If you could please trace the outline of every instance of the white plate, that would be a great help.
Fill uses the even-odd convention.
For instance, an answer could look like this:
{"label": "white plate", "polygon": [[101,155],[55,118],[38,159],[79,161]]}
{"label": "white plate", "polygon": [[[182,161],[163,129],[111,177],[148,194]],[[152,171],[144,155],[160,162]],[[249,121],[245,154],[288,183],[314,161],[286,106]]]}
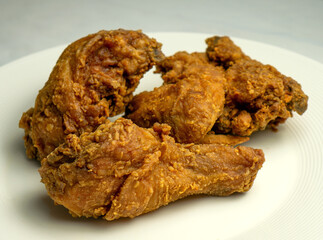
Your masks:
{"label": "white plate", "polygon": [[[256,178],[253,188],[247,194],[238,194],[228,197],[192,197],[178,201],[151,213],[132,219],[125,219],[109,222],[99,219],[72,218],[63,206],[55,206],[47,194],[37,171],[39,163],[25,157],[23,142],[23,130],[18,129],[18,122],[23,111],[34,105],[34,101],[39,89],[43,86],[49,74],[64,46],[57,47],[28,56],[0,68],[0,145],[0,239],[164,239],[318,239],[323,236],[323,203],[322,140],[323,133],[321,121],[322,117],[323,65],[300,55],[272,46],[247,40],[232,38],[249,55],[265,63],[272,64],[285,74],[291,76],[301,83],[304,91],[309,95],[309,107],[306,113],[301,117],[296,114],[285,124],[280,126],[277,133],[266,131],[255,134],[247,145],[265,150],[266,162]],[[171,54],[179,50],[196,51],[205,51],[204,39],[211,35],[186,33],[152,33],[157,40],[163,43],[163,49],[166,54]],[[137,90],[150,89],[161,84],[159,76],[148,73]]]}

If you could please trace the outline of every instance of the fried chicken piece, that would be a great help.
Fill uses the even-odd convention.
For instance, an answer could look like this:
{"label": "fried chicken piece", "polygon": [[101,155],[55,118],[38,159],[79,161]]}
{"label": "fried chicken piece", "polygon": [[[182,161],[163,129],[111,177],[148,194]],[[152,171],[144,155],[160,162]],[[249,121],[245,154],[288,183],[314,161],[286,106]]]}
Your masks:
{"label": "fried chicken piece", "polygon": [[129,31],[121,29],[112,31],[100,31],[80,39],[69,45],[59,58],[48,80],[37,96],[35,106],[22,115],[19,126],[25,130],[25,142],[27,157],[41,159],[45,157],[64,141],[65,136],[71,133],[80,134],[87,131],[92,131],[108,117],[116,115],[124,111],[125,106],[132,98],[132,94],[144,74],[158,61],[162,59],[161,44],[154,39],[150,39],[140,31]]}
{"label": "fried chicken piece", "polygon": [[223,37],[215,36],[205,40],[205,41],[207,45],[206,53],[208,60],[212,62],[213,64],[221,66],[225,68],[226,69],[234,64],[237,60],[244,59],[249,59],[251,58],[244,54],[240,48],[240,47],[236,46],[230,38],[226,36]]}
{"label": "fried chicken piece", "polygon": [[231,146],[235,146],[246,142],[250,140],[250,138],[249,137],[245,137],[229,135],[220,134],[216,134],[212,131],[210,131],[197,143],[202,144],[218,144]]}
{"label": "fried chicken piece", "polygon": [[79,137],[74,134],[68,135],[65,142],[42,160],[39,172],[50,196],[56,203],[65,206],[73,216],[102,217],[109,221],[123,217],[134,217],[149,212],[178,199],[195,194],[204,194],[222,196],[226,196],[236,192],[245,192],[250,189],[256,176],[264,161],[263,151],[246,147],[239,147],[235,148],[216,144],[204,144],[200,145],[175,143],[174,139],[168,135],[171,128],[165,124],[155,124],[153,129],[147,129],[139,127],[130,120],[120,118],[114,123],[108,121],[97,128],[95,132],[90,133],[86,132]]}
{"label": "fried chicken piece", "polygon": [[157,72],[161,72],[164,80],[164,84],[150,92],[145,91],[135,96],[128,106],[126,112],[126,117],[130,119],[141,127],[152,127],[155,122],[166,123],[172,127],[172,136],[179,142],[186,143],[199,142],[212,128],[216,120],[222,113],[224,102],[224,79],[222,70],[216,68],[207,62],[206,55],[197,53],[189,54],[186,52],[179,52],[172,56],[167,58],[157,64]]}
{"label": "fried chicken piece", "polygon": [[206,52],[210,62],[217,66],[221,66],[226,69],[225,74],[227,86],[224,109],[222,114],[217,120],[212,130],[218,133],[226,133],[243,136],[250,136],[253,132],[265,129],[268,126],[275,129],[279,123],[283,123],[287,118],[292,117],[292,111],[296,111],[300,115],[306,111],[308,98],[301,89],[301,85],[297,83],[294,79],[285,76],[272,66],[263,64],[247,56],[227,37],[220,37],[216,36],[205,40],[208,45]]}

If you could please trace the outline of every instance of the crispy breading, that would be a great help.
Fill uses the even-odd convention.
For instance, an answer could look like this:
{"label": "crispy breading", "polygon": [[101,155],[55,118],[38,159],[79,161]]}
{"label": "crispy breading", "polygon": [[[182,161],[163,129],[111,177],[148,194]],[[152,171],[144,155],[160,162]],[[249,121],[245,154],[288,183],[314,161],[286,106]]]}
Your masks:
{"label": "crispy breading", "polygon": [[48,80],[37,96],[35,106],[23,114],[19,126],[25,129],[25,143],[28,158],[36,158],[40,160],[56,148],[64,139],[70,133],[80,134],[87,131],[93,131],[109,117],[123,112],[126,104],[132,99],[132,94],[143,76],[158,60],[162,59],[161,44],[154,39],[150,39],[140,31],[129,31],[120,29],[111,31],[100,31],[75,41],[66,48],[59,58]]}
{"label": "crispy breading", "polygon": [[161,73],[164,80],[164,84],[150,92],[145,91],[135,96],[127,108],[126,113],[126,117],[130,119],[140,126],[145,127],[151,127],[156,122],[169,124],[172,128],[172,134],[176,141],[184,143],[198,142],[210,131],[218,117],[222,114],[224,103],[224,83],[225,81],[223,71],[207,63],[207,59],[205,55],[197,53],[190,54],[186,52],[179,52],[172,56],[167,58],[157,64],[157,72]]}
{"label": "crispy breading", "polygon": [[279,123],[285,122],[287,118],[292,117],[292,111],[296,111],[299,114],[303,114],[307,108],[308,96],[301,90],[301,85],[293,79],[282,74],[275,68],[270,65],[266,65],[252,59],[243,53],[240,48],[233,43],[230,38],[216,36],[205,40],[208,45],[206,53],[209,59],[209,62],[216,66],[222,66],[225,70],[226,86],[226,97],[224,109],[222,114],[214,124],[213,131],[217,133],[226,133],[243,136],[248,136],[256,131],[263,130],[268,126],[275,129]]}
{"label": "crispy breading", "polygon": [[204,194],[220,196],[226,196],[236,192],[245,192],[250,189],[256,176],[264,161],[264,155],[261,150],[244,147],[233,147],[215,144],[178,144],[168,134],[171,128],[167,125],[155,124],[153,129],[147,129],[139,127],[126,119],[119,119],[113,123],[108,121],[99,126],[97,130],[91,133],[84,133],[79,137],[73,134],[69,135],[66,142],[58,147],[41,162],[40,174],[50,196],[58,204],[65,206],[73,216],[102,217],[109,221],[123,217],[135,217],[144,213],[149,212],[178,199],[195,194]]}
{"label": "crispy breading", "polygon": [[[182,142],[193,142],[197,143],[203,140],[212,125],[212,131],[216,134],[228,134],[238,136],[250,136],[253,132],[269,128],[276,129],[277,125],[286,121],[295,110],[298,114],[303,114],[307,108],[308,97],[303,91],[300,84],[293,79],[282,74],[271,65],[265,65],[247,56],[229,37],[214,37],[206,39],[207,47],[205,53],[193,53],[179,52],[157,63],[157,72],[162,73],[164,85],[149,92],[144,92],[134,97],[127,109],[126,116],[139,125],[145,127],[151,127],[155,122],[166,123],[172,126],[172,133],[176,140]],[[223,74],[224,78],[219,78],[217,72]],[[225,99],[223,102],[222,91],[225,90]],[[223,137],[216,140],[225,140]]]}

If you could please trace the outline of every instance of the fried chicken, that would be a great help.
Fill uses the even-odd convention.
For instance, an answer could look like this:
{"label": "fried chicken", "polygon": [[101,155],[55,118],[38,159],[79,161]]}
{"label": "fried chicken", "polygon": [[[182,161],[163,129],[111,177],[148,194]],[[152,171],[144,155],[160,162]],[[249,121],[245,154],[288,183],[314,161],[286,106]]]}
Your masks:
{"label": "fried chicken", "polygon": [[227,85],[226,90],[225,104],[223,112],[214,125],[213,130],[217,133],[226,133],[243,136],[250,136],[253,132],[265,129],[268,126],[275,129],[279,123],[285,122],[287,118],[292,117],[292,111],[296,111],[300,115],[306,111],[308,98],[301,89],[301,85],[291,78],[285,76],[272,66],[263,64],[251,58],[243,53],[240,48],[233,43],[229,37],[219,37],[215,36],[206,40],[208,46],[206,52],[210,62],[217,66],[222,66],[225,70],[225,76]]}
{"label": "fried chicken", "polygon": [[216,144],[204,144],[200,145],[175,143],[174,139],[169,136],[170,127],[165,124],[155,124],[153,128],[145,129],[133,124],[131,120],[121,118],[113,123],[108,120],[91,133],[86,132],[79,136],[72,134],[68,135],[65,142],[42,160],[39,172],[50,196],[58,204],[65,206],[73,216],[102,217],[107,220],[112,220],[124,217],[132,218],[151,211],[178,199],[194,194],[204,194],[222,196],[226,196],[236,192],[244,192],[250,189],[256,176],[264,161],[263,151],[246,147],[239,147],[235,148]]}
{"label": "fried chicken", "polygon": [[[293,110],[302,115],[306,110],[308,98],[301,89],[301,85],[291,78],[285,76],[272,66],[263,64],[249,57],[227,37],[220,37],[216,36],[206,40],[207,48],[205,53],[191,53],[179,52],[157,63],[157,72],[161,73],[165,84],[151,92],[145,92],[134,97],[127,110],[127,116],[140,126],[151,127],[154,122],[167,123],[172,126],[176,141],[200,143],[212,141],[223,141],[224,145],[228,141],[238,142],[244,140],[230,136],[227,139],[210,135],[205,136],[213,124],[212,131],[218,134],[228,134],[238,136],[249,136],[254,132],[270,127],[276,129],[278,124],[285,122],[287,118],[292,117]],[[225,79],[217,77],[213,79],[205,76],[216,76],[215,72],[223,72]],[[181,96],[180,90],[185,88],[185,98]],[[223,103],[222,88],[225,92],[225,100]],[[218,111],[214,112],[210,106],[215,106]],[[202,139],[206,136],[208,140]],[[214,67],[213,71],[210,64]]]}
{"label": "fried chicken", "polygon": [[69,45],[59,58],[48,80],[37,96],[35,106],[24,113],[18,125],[25,130],[25,142],[27,157],[40,159],[45,157],[59,145],[63,142],[66,136],[71,133],[80,134],[87,131],[93,131],[109,117],[119,114],[124,111],[125,106],[132,98],[132,94],[144,74],[158,61],[162,59],[161,44],[154,39],[150,39],[140,31],[129,31],[121,29],[110,31],[100,31],[80,39]]}
{"label": "fried chicken", "polygon": [[157,72],[161,72],[164,80],[164,84],[150,92],[145,91],[135,96],[126,109],[127,117],[140,126],[145,127],[152,127],[155,122],[166,123],[172,127],[172,136],[179,142],[186,143],[199,142],[211,129],[218,118],[222,113],[224,102],[224,84],[225,80],[221,69],[216,68],[207,62],[206,55],[197,53],[189,54],[186,52],[179,52],[174,55],[158,63],[157,68]]}
{"label": "fried chicken", "polygon": [[235,146],[246,142],[250,140],[250,138],[249,137],[245,137],[237,136],[226,134],[227,135],[221,134],[215,134],[215,132],[211,131],[210,131],[197,143],[202,144],[218,144],[230,146]]}

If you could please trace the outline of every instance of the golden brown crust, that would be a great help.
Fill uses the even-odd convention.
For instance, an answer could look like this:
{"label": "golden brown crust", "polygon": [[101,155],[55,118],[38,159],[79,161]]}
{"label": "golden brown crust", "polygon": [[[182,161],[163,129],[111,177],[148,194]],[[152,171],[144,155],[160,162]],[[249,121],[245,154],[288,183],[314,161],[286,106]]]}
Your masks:
{"label": "golden brown crust", "polygon": [[[227,134],[241,136],[249,136],[254,132],[270,127],[275,130],[278,124],[285,122],[292,114],[293,110],[302,115],[306,111],[308,98],[301,89],[301,85],[291,78],[285,76],[272,66],[263,64],[245,55],[239,47],[235,45],[229,37],[214,36],[206,40],[207,48],[205,53],[196,53],[178,52],[157,64],[157,72],[162,73],[164,85],[149,92],[144,92],[134,97],[127,110],[127,116],[140,126],[151,127],[155,122],[166,123],[172,126],[172,134],[178,142],[203,142],[203,137],[212,129],[217,134]],[[221,81],[216,76],[216,72],[222,72],[224,76]],[[223,89],[225,93],[225,101],[221,96]],[[213,80],[208,76],[214,75]]]}
{"label": "golden brown crust", "polygon": [[112,31],[101,31],[78,40],[67,47],[58,60],[48,80],[37,96],[33,113],[25,113],[20,122],[20,127],[25,129],[27,153],[27,157],[42,159],[64,141],[65,136],[71,133],[80,134],[86,131],[92,131],[108,117],[121,113],[124,109],[126,104],[131,100],[133,93],[144,73],[150,69],[163,55],[160,50],[161,46],[156,40],[149,38],[140,31],[129,31],[121,29]]}
{"label": "golden brown crust", "polygon": [[234,64],[237,60],[244,59],[242,58],[248,59],[249,57],[244,54],[240,48],[240,47],[236,46],[232,40],[229,37],[225,36],[221,37],[219,36],[216,36],[206,39],[207,48],[206,51],[206,54],[209,60],[210,60],[216,65],[223,66],[221,67],[227,68]]}
{"label": "golden brown crust", "polygon": [[126,113],[126,117],[130,119],[140,126],[145,127],[152,127],[155,122],[166,123],[172,127],[172,134],[178,142],[188,143],[193,142],[199,142],[212,128],[216,120],[222,113],[224,102],[224,78],[222,70],[214,67],[208,63],[204,54],[197,53],[189,54],[186,52],[179,52],[172,56],[167,58],[157,64],[157,72],[161,72],[164,80],[164,84],[150,92],[145,91],[135,96],[128,106]]}
{"label": "golden brown crust", "polygon": [[277,69],[270,65],[265,65],[247,56],[227,37],[216,37],[205,40],[208,45],[206,53],[210,62],[217,66],[221,66],[225,68],[226,88],[226,97],[224,109],[222,114],[217,120],[212,130],[218,133],[226,133],[243,136],[248,136],[256,131],[263,130],[268,126],[275,129],[278,124],[285,122],[286,119],[292,116],[292,111],[302,114],[306,111],[308,98],[302,90],[300,85],[295,80],[280,73]]}
{"label": "golden brown crust", "polygon": [[146,129],[138,127],[129,120],[120,119],[113,123],[109,122],[103,123],[94,133],[85,133],[78,137],[74,135],[69,135],[66,142],[58,147],[42,161],[42,165],[39,171],[49,194],[55,202],[68,208],[74,216],[103,217],[108,220],[113,220],[122,217],[135,217],[139,215],[156,209],[178,199],[194,194],[205,194],[221,196],[226,196],[236,192],[244,192],[250,189],[257,173],[264,161],[264,156],[261,150],[244,147],[235,148],[216,144],[186,145],[175,143],[174,139],[166,134],[170,130],[167,125],[157,125],[152,129]]}
{"label": "golden brown crust", "polygon": [[[22,115],[20,126],[25,129],[25,141],[28,156],[43,158],[39,172],[50,197],[58,204],[65,206],[73,216],[102,217],[109,221],[123,217],[134,217],[149,212],[178,199],[195,194],[226,196],[236,192],[247,192],[251,187],[255,178],[265,159],[262,150],[235,145],[246,141],[250,138],[227,135],[216,135],[210,131],[212,127],[216,133],[227,133],[245,136],[269,126],[274,127],[292,115],[292,110],[302,114],[307,108],[307,98],[296,81],[281,74],[274,67],[262,64],[249,58],[227,37],[215,37],[207,40],[208,46],[206,53],[191,53],[181,52],[162,60],[163,56],[160,50],[160,44],[139,32],[118,30],[108,32],[104,31],[81,39],[70,45],[62,54],[45,86],[38,95],[35,106]],[[158,60],[157,72],[161,73],[165,84],[151,92],[144,92],[135,97],[128,108],[128,116],[147,129],[139,127],[130,120],[121,118],[113,123],[106,118],[120,112],[131,99],[131,95],[141,77]],[[178,143],[175,141],[192,142],[188,144]]]}
{"label": "golden brown crust", "polygon": [[234,146],[247,142],[251,138],[247,137],[236,136],[232,135],[216,134],[212,131],[211,131],[206,134],[204,138],[202,138],[199,142],[199,144],[218,144],[223,145]]}
{"label": "golden brown crust", "polygon": [[275,129],[279,123],[283,123],[288,118],[292,116],[292,111],[302,114],[306,111],[308,98],[301,89],[301,85],[297,83],[294,79],[285,76],[272,66],[263,64],[255,60],[244,54],[240,48],[234,44],[230,38],[216,36],[205,40],[208,46],[206,52],[210,62],[217,66],[221,66],[226,70],[225,75],[227,82],[226,98],[223,113],[216,122],[212,130],[218,133],[228,133],[243,136],[248,136],[257,131],[262,130],[269,126]]}

